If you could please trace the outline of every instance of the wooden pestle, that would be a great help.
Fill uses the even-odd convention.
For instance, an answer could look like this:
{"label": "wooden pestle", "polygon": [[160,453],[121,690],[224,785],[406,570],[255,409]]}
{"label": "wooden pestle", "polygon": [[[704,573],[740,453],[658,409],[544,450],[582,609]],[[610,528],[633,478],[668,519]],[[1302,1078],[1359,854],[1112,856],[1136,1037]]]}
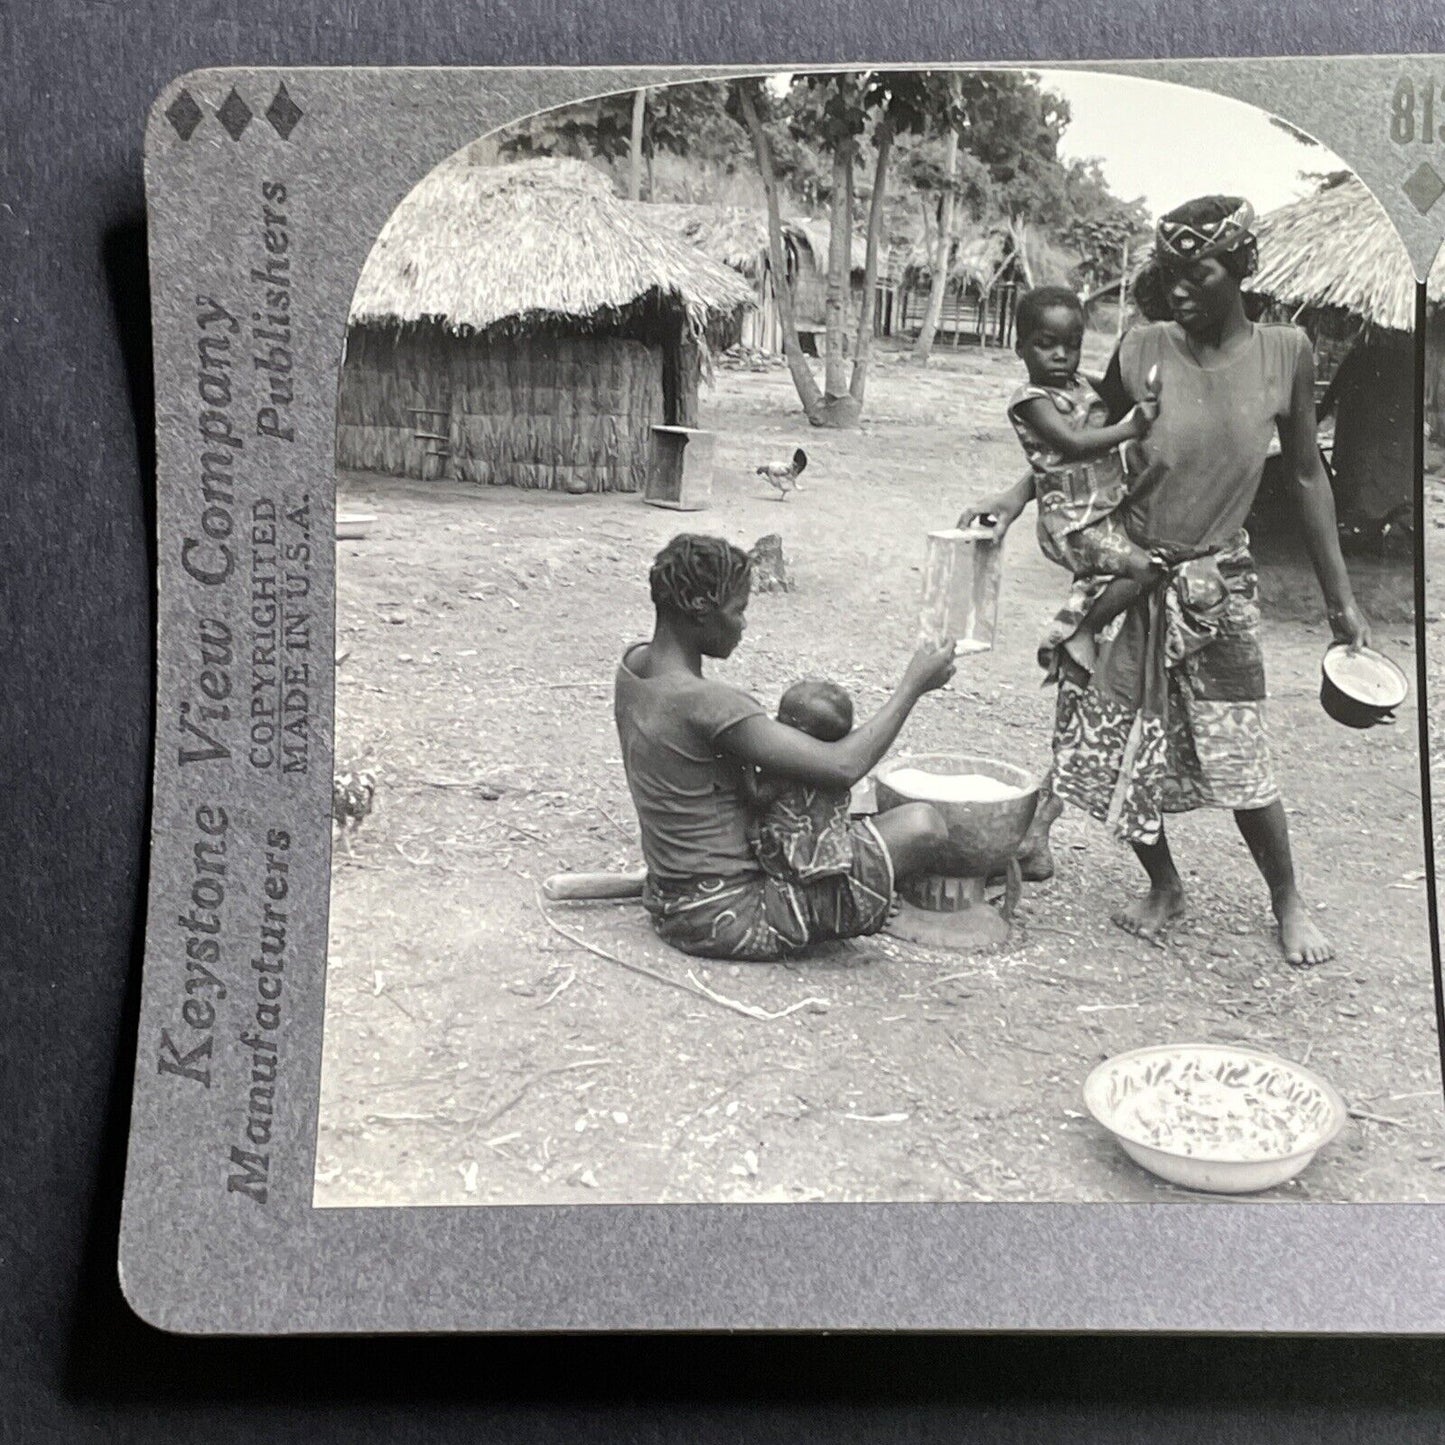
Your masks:
{"label": "wooden pestle", "polygon": [[622,873],[586,872],[557,874],[547,878],[542,885],[543,895],[551,901],[620,900],[640,898],[647,874],[645,868]]}

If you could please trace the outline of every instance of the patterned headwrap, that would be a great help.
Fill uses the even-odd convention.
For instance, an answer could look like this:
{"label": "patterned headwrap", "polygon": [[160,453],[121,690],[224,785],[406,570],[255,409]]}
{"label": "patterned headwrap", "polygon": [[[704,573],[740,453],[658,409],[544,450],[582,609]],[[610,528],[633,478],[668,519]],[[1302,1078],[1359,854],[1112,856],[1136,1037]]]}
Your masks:
{"label": "patterned headwrap", "polygon": [[[1187,203],[1162,217],[1157,226],[1156,258],[1164,268],[1174,270],[1206,258],[1220,256],[1254,246],[1254,211],[1248,201],[1239,197],[1211,196]],[[1252,256],[1244,275],[1253,271]]]}

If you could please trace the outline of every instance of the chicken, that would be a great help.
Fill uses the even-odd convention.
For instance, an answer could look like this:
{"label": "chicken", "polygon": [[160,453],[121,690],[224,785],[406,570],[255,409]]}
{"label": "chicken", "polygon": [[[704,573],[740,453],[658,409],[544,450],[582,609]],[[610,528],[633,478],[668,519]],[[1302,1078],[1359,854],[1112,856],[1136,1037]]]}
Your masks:
{"label": "chicken", "polygon": [[368,771],[350,771],[333,776],[333,822],[349,856],[352,851],[352,835],[362,822],[373,810],[376,781],[374,774]]}
{"label": "chicken", "polygon": [[781,494],[780,499],[785,500],[790,491],[802,491],[797,479],[807,465],[807,455],[801,447],[796,449],[790,462],[786,463],[770,463],[756,468],[756,474],[763,477]]}

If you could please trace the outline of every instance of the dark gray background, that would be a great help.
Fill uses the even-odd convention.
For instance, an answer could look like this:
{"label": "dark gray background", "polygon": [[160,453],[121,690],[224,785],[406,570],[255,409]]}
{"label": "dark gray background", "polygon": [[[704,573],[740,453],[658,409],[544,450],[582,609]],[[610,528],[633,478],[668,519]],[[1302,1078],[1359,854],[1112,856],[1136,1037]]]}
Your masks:
{"label": "dark gray background", "polygon": [[115,1288],[115,1236],[133,1034],[146,822],[153,572],[141,134],[148,103],[170,77],[198,65],[908,60],[922,53],[969,59],[1445,50],[1445,22],[1434,3],[1346,5],[1152,4],[963,7],[914,3],[858,9],[824,0],[788,9],[648,1],[575,14],[557,5],[333,0],[332,5],[254,3],[242,18],[220,7],[23,2],[0,17],[5,79],[0,203],[4,470],[0,613],[6,668],[0,694],[0,858],[5,1017],[0,1119],[0,1440],[303,1439],[857,1439],[1437,1439],[1445,1428],[1445,1350],[1428,1342],[1024,1340],[718,1340],[203,1342],[168,1339],[132,1321]]}

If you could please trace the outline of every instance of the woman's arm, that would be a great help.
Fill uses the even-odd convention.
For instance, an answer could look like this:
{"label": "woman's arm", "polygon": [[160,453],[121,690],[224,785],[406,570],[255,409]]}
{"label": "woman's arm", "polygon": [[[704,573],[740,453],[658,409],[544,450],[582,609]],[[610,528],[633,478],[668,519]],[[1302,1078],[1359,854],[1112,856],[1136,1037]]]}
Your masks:
{"label": "woman's arm", "polygon": [[1112,355],[1104,376],[1096,389],[1107,408],[1107,416],[1109,424],[1116,424],[1124,418],[1135,404],[1123,380],[1120,350],[1117,346]]}
{"label": "woman's arm", "polygon": [[877,714],[837,742],[824,742],[761,714],[744,719],[723,732],[717,739],[718,747],[743,763],[762,769],[767,775],[838,792],[853,786],[881,760],[897,736],[916,702],[926,693],[944,685],[954,675],[954,641],[950,638],[940,649],[921,648],[911,660],[904,677],[891,698]]}
{"label": "woman's arm", "polygon": [[1309,345],[1301,345],[1292,386],[1289,413],[1278,422],[1279,437],[1292,492],[1296,500],[1306,547],[1325,599],[1331,630],[1337,639],[1356,647],[1370,643],[1369,625],[1357,605],[1339,545],[1336,512],[1330,482],[1319,449],[1314,394],[1314,364]]}

